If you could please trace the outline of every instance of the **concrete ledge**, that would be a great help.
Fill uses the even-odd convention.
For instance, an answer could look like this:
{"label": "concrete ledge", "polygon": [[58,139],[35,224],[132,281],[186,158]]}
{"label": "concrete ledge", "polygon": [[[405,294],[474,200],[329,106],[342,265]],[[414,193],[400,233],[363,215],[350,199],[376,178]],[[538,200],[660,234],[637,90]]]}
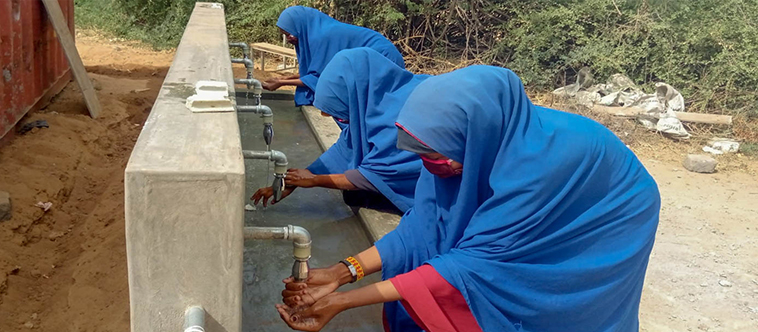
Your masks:
{"label": "concrete ledge", "polygon": [[193,85],[199,80],[214,80],[228,83],[232,97],[234,88],[223,7],[217,4],[197,3],[155,104],[135,146],[125,171],[125,205],[127,250],[131,313],[131,331],[177,331],[181,329],[185,309],[192,305],[200,305],[207,311],[206,332],[240,332],[241,326],[244,178],[244,166],[236,112],[220,113],[193,113],[185,107],[186,98],[194,93]]}
{"label": "concrete ledge", "polygon": [[[331,117],[326,117],[322,116],[320,110],[312,106],[303,106],[301,109],[315,136],[320,146],[324,151],[336,142],[340,134],[340,129]],[[401,217],[397,215],[376,210],[363,208],[358,208],[357,213],[370,240],[374,242],[396,228],[400,221]]]}

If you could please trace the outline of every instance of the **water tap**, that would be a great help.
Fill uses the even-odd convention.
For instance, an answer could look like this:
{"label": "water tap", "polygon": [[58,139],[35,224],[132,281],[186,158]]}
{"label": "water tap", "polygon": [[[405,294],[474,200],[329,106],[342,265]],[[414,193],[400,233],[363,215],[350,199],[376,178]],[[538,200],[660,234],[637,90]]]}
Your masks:
{"label": "water tap", "polygon": [[301,282],[307,280],[309,273],[309,260],[311,257],[311,252],[312,242],[310,234],[304,227],[289,225],[284,227],[244,227],[243,232],[244,239],[280,239],[292,241],[293,245],[293,257],[295,261],[292,268],[291,275],[296,281]]}
{"label": "water tap", "polygon": [[263,137],[265,142],[267,146],[270,146],[274,135],[273,125],[270,123],[265,123],[264,126],[263,133]]}
{"label": "water tap", "polygon": [[283,192],[285,185],[284,174],[275,173],[274,176],[274,180],[272,186],[274,194],[274,201],[278,201],[281,200]]}

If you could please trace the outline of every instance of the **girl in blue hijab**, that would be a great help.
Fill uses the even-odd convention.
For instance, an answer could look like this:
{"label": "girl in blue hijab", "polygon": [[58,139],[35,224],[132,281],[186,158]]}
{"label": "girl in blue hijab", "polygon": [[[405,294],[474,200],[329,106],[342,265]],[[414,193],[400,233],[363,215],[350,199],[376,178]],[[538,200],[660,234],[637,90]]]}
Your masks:
{"label": "girl in blue hijab", "polygon": [[[518,77],[507,69],[488,66],[473,66],[425,80],[411,95],[397,118],[399,147],[420,153],[425,167],[418,181],[414,207],[405,214],[398,227],[360,255],[326,269],[315,269],[306,283],[296,283],[287,278],[283,304],[277,307],[284,321],[296,330],[317,331],[339,312],[358,306],[383,303],[388,331],[524,331],[535,332],[638,331],[638,309],[648,260],[658,223],[660,198],[656,184],[637,158],[612,132],[588,118],[532,105]],[[348,292],[331,292],[341,285],[358,279],[352,271],[357,269],[365,275],[381,270],[384,281]]]}
{"label": "girl in blue hijab", "polygon": [[393,43],[377,32],[369,29],[340,22],[315,9],[301,6],[293,6],[286,9],[280,14],[277,25],[286,37],[288,42],[295,45],[299,67],[299,74],[281,79],[276,79],[264,82],[263,87],[269,90],[275,90],[284,85],[296,85],[295,102],[297,106],[312,104],[319,79],[323,71],[334,55],[343,50],[360,47],[370,47],[386,57],[402,69],[406,67],[402,56]]}
{"label": "girl in blue hijab", "polygon": [[[306,169],[293,169],[288,171],[285,178],[289,188],[283,193],[287,195],[297,187],[323,187],[346,190],[359,190],[376,193],[390,201],[397,209],[404,212],[412,206],[414,191],[422,166],[418,155],[397,148],[397,130],[394,123],[405,101],[415,87],[430,76],[424,75],[415,75],[397,66],[381,54],[370,48],[361,47],[338,52],[324,70],[317,87],[314,105],[327,115],[333,117],[346,125],[337,141]],[[272,190],[268,188],[262,188],[252,197],[256,204],[262,199],[265,206]]]}

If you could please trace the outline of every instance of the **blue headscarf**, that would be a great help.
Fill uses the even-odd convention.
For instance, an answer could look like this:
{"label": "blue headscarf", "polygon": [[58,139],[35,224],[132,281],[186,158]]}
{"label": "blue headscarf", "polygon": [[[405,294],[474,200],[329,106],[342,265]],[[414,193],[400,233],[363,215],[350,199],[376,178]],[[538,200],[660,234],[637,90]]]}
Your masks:
{"label": "blue headscarf", "polygon": [[402,68],[406,67],[402,56],[392,42],[379,33],[370,29],[340,22],[315,9],[301,6],[293,6],[285,9],[279,16],[277,26],[292,35],[298,38],[298,43],[295,47],[298,60],[300,78],[306,87],[297,87],[295,95],[296,106],[312,104],[319,77],[326,66],[335,54],[341,50],[359,47],[369,47],[377,51]]}
{"label": "blue headscarf", "polygon": [[402,106],[415,87],[430,76],[426,75],[415,75],[399,67],[371,48],[357,48],[338,52],[324,70],[317,87],[314,106],[336,118],[348,120],[347,128],[342,131],[336,143],[308,168],[313,174],[327,174],[342,173],[351,169],[356,169],[399,209],[406,212],[412,205],[415,186],[423,164],[417,154],[396,148],[397,130],[395,122]]}
{"label": "blue headscarf", "polygon": [[[430,148],[464,165],[462,176],[443,179],[422,170],[415,196],[415,205],[402,219],[397,229],[378,241],[376,245],[382,258],[384,279],[410,271],[423,264],[431,264],[437,272],[462,293],[478,323],[484,331],[537,331],[541,332],[638,331],[638,309],[644,277],[658,222],[660,198],[656,183],[632,152],[608,129],[584,117],[536,106],[530,102],[518,77],[508,69],[488,66],[472,66],[426,80],[412,93],[396,121]],[[393,331],[412,331],[407,316],[396,301],[384,307]]]}

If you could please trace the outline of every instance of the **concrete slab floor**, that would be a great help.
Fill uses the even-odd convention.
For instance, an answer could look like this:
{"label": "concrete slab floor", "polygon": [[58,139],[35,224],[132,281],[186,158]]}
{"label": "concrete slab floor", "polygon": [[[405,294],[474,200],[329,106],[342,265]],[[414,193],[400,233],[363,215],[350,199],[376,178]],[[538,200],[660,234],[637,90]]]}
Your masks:
{"label": "concrete slab floor", "polygon": [[[313,256],[310,267],[325,267],[367,248],[371,245],[358,219],[343,202],[340,191],[317,188],[305,189],[301,188],[277,205],[245,212],[245,226],[283,226],[290,224],[306,227],[313,236]],[[293,261],[292,256],[292,244],[285,241],[256,241],[250,240],[245,242],[243,285],[243,331],[291,331],[280,319],[273,305],[281,301],[282,279],[289,275]],[[282,101],[279,95],[264,96],[263,104],[268,105],[274,112],[274,125],[275,133],[271,148],[286,153],[291,168],[305,168],[321,154],[321,150],[302,114],[291,99]],[[381,319],[381,305],[355,309],[337,316],[323,331],[383,331]],[[248,150],[266,150],[262,137],[263,125],[258,115],[241,113],[239,117],[242,144],[242,148]],[[273,166],[264,161],[246,160],[246,198],[251,197],[258,188],[271,185]],[[377,273],[354,285],[343,286],[341,292],[381,280]],[[237,103],[241,105],[247,104],[243,93],[237,93]]]}

